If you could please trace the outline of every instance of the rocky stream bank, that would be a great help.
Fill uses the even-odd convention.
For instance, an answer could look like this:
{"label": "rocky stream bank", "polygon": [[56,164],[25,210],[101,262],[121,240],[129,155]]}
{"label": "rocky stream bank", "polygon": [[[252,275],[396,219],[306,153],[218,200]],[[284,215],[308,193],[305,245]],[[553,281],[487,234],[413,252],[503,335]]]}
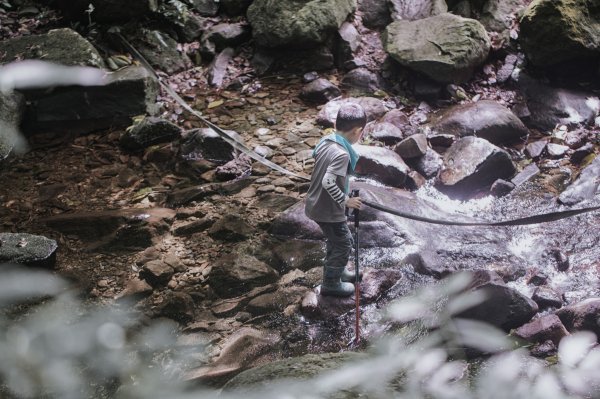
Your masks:
{"label": "rocky stream bank", "polygon": [[[370,118],[357,152],[361,155],[353,185],[369,200],[429,218],[464,220],[499,220],[598,204],[599,178],[600,13],[591,1],[510,0],[464,1],[339,0],[309,1],[133,1],[128,8],[107,0],[83,1],[19,1],[0,2],[0,63],[34,59],[101,68],[110,76],[106,85],[17,91],[0,95],[0,121],[4,132],[0,145],[1,261],[51,269],[73,281],[90,302],[135,309],[149,319],[171,319],[180,333],[179,345],[195,354],[185,379],[219,387],[244,370],[289,357],[343,351],[352,335],[354,300],[325,299],[318,294],[324,245],[317,226],[303,215],[303,196],[309,186],[304,179],[282,175],[240,153],[168,96],[115,38],[115,26],[143,54],[169,85],[200,113],[265,158],[303,176],[310,176],[312,148],[331,126],[341,101],[359,101]],[[474,274],[470,289],[488,292],[489,298],[460,316],[485,321],[532,344],[532,352],[543,359],[555,354],[559,339],[575,331],[590,330],[600,337],[600,256],[597,212],[561,221],[522,227],[485,228],[437,226],[411,221],[367,208],[361,213],[362,319],[366,343],[389,331],[376,315],[380,308],[422,286],[465,270]],[[12,138],[16,128],[26,135],[29,150],[23,152]],[[324,364],[336,364],[337,355],[324,355]]]}

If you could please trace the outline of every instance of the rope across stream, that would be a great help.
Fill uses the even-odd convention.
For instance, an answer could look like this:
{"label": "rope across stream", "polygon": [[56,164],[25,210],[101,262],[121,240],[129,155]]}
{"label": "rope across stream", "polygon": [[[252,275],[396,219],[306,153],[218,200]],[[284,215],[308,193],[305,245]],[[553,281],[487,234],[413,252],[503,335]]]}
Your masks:
{"label": "rope across stream", "polygon": [[[274,170],[301,180],[310,181],[310,178],[300,175],[270,161],[257,153],[213,123],[203,117],[201,113],[189,106],[168,84],[164,83],[154,69],[135,47],[128,42],[120,33],[116,33],[123,44],[169,95],[180,105],[217,133],[220,137],[234,148],[242,153]],[[383,204],[362,200],[363,204],[377,210],[398,216],[404,218],[431,224],[455,226],[509,226],[528,225],[554,221],[563,219],[586,213],[593,212],[599,210],[600,206],[591,207],[540,214],[527,217],[495,222],[465,222],[434,219],[410,214],[390,207]]]}

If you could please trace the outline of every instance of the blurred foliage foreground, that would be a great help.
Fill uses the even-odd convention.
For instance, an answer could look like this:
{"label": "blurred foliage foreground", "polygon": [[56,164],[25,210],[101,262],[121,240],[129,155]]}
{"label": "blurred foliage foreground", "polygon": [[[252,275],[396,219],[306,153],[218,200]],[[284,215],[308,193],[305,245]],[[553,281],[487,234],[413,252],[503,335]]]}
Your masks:
{"label": "blurred foliage foreground", "polygon": [[[396,301],[384,311],[385,334],[370,346],[366,353],[340,368],[307,380],[275,381],[238,392],[190,387],[180,379],[189,360],[175,345],[176,329],[170,323],[145,321],[114,307],[87,304],[61,279],[47,272],[4,265],[0,267],[0,397],[17,398],[211,398],[321,398],[344,397],[391,398],[545,398],[600,398],[600,352],[594,334],[582,332],[561,340],[557,360],[550,362],[530,357],[526,349],[516,348],[503,332],[482,323],[452,317],[457,313],[481,301],[481,294],[465,291],[470,277],[461,274]],[[466,355],[474,352],[487,355],[467,363]]]}

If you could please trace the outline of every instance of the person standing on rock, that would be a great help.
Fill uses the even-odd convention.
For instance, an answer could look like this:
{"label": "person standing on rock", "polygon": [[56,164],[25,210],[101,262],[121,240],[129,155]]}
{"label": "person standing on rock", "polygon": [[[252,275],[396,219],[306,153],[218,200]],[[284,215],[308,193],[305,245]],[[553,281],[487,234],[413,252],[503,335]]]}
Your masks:
{"label": "person standing on rock", "polygon": [[323,275],[323,282],[321,286],[321,295],[345,297],[350,296],[354,293],[354,286],[351,282],[355,278],[354,274],[345,268],[350,256],[353,243],[353,239],[347,224],[345,213],[345,208],[360,209],[362,205],[360,197],[349,197],[349,175],[353,173],[359,157],[351,146],[358,141],[366,124],[366,116],[362,107],[357,104],[343,104],[337,114],[335,127],[337,131],[325,137],[317,144],[313,153],[315,164],[309,189],[306,197],[305,214],[319,225],[326,239],[326,256]]}

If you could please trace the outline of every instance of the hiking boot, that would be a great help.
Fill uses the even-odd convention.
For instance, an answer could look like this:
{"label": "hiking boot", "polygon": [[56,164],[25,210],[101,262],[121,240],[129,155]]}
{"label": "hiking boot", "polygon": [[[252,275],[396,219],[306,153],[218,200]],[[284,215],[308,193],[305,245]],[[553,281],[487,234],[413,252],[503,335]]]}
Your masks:
{"label": "hiking boot", "polygon": [[350,296],[354,293],[355,289],[354,285],[352,283],[340,281],[345,268],[343,267],[335,268],[326,266],[324,269],[324,274],[323,283],[320,291],[321,295],[328,296],[346,297]]}
{"label": "hiking boot", "polygon": [[347,297],[351,296],[355,291],[355,286],[351,283],[338,281],[337,284],[333,283],[327,284],[325,281],[321,286],[320,294],[324,296]]}
{"label": "hiking boot", "polygon": [[[345,268],[344,269],[341,278],[342,283],[343,282],[349,282],[354,283],[356,279],[355,272],[354,270],[351,271]],[[359,270],[359,281],[362,281],[363,274],[362,270]]]}

